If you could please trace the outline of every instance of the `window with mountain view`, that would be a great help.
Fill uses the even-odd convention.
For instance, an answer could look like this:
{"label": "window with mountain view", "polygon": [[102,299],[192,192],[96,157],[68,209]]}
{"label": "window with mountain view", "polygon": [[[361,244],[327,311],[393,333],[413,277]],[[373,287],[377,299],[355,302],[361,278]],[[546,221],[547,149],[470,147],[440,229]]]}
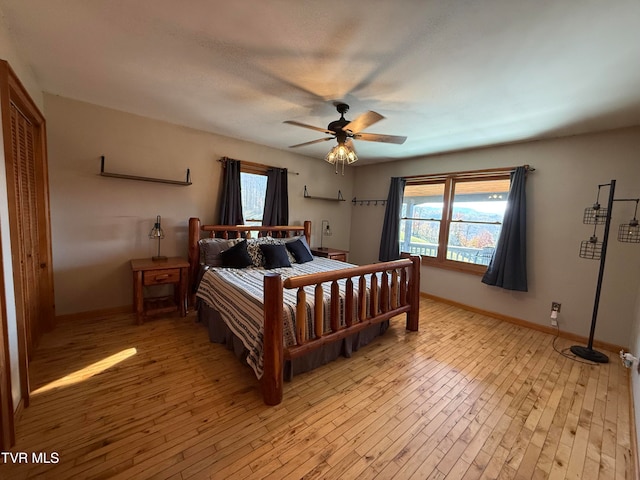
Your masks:
{"label": "window with mountain view", "polygon": [[466,172],[458,174],[444,174],[408,179],[404,192],[400,229],[400,250],[422,255],[425,263],[443,267],[482,273],[491,260],[499,236],[506,207],[510,181],[509,172]]}

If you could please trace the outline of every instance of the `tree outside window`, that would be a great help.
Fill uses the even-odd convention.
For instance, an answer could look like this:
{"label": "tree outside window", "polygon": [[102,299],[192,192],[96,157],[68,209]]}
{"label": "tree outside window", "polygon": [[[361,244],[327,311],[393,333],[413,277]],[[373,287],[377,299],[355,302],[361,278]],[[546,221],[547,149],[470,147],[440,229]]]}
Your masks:
{"label": "tree outside window", "polygon": [[240,179],[241,187],[242,208],[246,225],[261,225],[263,216],[266,193],[267,179],[266,174],[252,173],[241,171]]}

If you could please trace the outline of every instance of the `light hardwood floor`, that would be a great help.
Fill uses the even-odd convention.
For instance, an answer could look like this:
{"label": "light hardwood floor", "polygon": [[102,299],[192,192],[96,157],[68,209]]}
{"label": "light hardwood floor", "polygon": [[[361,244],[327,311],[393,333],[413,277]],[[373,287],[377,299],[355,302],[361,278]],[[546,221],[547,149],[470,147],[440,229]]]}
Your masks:
{"label": "light hardwood floor", "polygon": [[[283,404],[272,408],[263,405],[254,374],[221,345],[209,344],[205,328],[190,317],[157,318],[137,327],[131,314],[64,323],[43,338],[32,365],[32,403],[17,422],[17,443],[12,452],[59,454],[58,464],[0,465],[0,478],[89,479],[109,478],[126,479],[289,479],[460,479],[515,478],[629,479],[632,475],[628,374],[613,351],[610,364],[593,366],[567,359],[552,349],[552,336],[422,298],[420,332],[406,333],[400,318],[384,336],[347,359],[342,359],[286,383]],[[560,349],[572,343],[558,339]]]}

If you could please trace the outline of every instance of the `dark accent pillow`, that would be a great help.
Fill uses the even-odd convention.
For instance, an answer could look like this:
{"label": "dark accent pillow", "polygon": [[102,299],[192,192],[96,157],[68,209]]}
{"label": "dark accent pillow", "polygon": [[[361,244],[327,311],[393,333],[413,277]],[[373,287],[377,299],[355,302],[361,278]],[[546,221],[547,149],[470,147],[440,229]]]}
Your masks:
{"label": "dark accent pillow", "polygon": [[223,267],[238,268],[244,268],[253,265],[252,260],[247,251],[247,241],[241,241],[227,250],[220,253]]}
{"label": "dark accent pillow", "polygon": [[297,241],[291,242],[285,244],[287,249],[291,252],[297,263],[305,263],[313,260],[313,257],[309,251],[306,245],[299,238]]}
{"label": "dark accent pillow", "polygon": [[305,235],[301,235],[299,239],[301,242],[303,244],[310,254],[312,254],[310,247],[307,241],[307,239]]}
{"label": "dark accent pillow", "polygon": [[265,258],[264,265],[265,269],[270,269],[282,267],[291,267],[291,264],[287,255],[287,250],[284,245],[272,244],[260,244],[259,247]]}

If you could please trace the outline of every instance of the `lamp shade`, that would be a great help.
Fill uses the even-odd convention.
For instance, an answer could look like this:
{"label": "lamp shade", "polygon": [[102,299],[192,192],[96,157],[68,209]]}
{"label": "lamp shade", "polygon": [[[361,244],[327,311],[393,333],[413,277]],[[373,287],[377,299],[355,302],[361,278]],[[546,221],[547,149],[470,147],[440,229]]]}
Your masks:
{"label": "lamp shade", "polygon": [[583,219],[583,224],[598,225],[604,225],[607,216],[608,210],[607,208],[602,208],[599,203],[595,203],[592,207],[589,207],[584,210]]}
{"label": "lamp shade", "polygon": [[638,220],[635,218],[625,224],[620,224],[618,232],[618,241],[626,243],[640,243],[640,226]]}
{"label": "lamp shade", "polygon": [[149,235],[150,240],[151,239],[164,239],[164,233],[160,225],[160,222],[156,222]]}
{"label": "lamp shade", "polygon": [[589,240],[581,242],[579,257],[587,259],[598,260],[602,257],[603,242],[599,242],[597,237],[594,234]]}

